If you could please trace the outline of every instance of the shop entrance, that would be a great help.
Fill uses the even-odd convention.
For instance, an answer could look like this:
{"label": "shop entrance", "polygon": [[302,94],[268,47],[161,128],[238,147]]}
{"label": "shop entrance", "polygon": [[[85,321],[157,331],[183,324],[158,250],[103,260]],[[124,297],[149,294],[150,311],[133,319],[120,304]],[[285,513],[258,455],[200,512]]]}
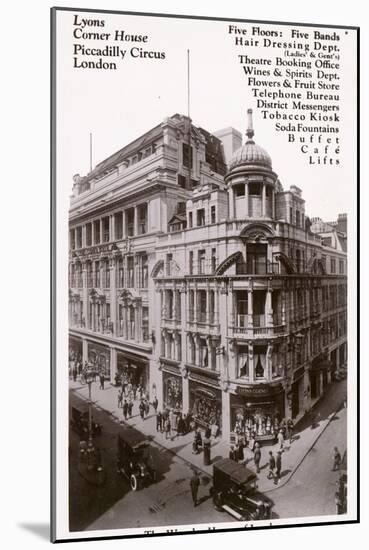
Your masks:
{"label": "shop entrance", "polygon": [[222,407],[221,394],[220,390],[213,389],[197,384],[190,382],[190,411],[196,423],[204,427],[210,427],[214,425],[218,425],[218,433],[220,433],[222,428]]}
{"label": "shop entrance", "polygon": [[122,352],[117,352],[117,372],[123,381],[136,386],[136,387],[141,386],[146,395],[149,391],[149,367],[148,362],[143,359],[126,354]]}

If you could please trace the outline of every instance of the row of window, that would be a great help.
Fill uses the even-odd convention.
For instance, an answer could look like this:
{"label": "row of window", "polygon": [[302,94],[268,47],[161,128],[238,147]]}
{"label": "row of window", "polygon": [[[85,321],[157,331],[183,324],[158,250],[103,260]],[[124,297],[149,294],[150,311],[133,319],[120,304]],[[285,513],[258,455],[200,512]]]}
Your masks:
{"label": "row of window", "polygon": [[[74,250],[83,248],[86,246],[96,245],[113,241],[132,236],[146,234],[148,230],[147,222],[148,220],[148,205],[146,203],[116,213],[111,216],[107,216],[102,218],[70,230],[70,249]],[[82,235],[85,231],[85,237]]]}

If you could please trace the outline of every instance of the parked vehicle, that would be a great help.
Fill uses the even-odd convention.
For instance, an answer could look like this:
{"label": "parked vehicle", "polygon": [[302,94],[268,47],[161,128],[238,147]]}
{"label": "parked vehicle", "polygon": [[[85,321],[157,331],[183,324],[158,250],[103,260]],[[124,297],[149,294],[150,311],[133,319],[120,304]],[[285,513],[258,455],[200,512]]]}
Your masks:
{"label": "parked vehicle", "polygon": [[118,472],[126,476],[130,483],[131,489],[135,491],[140,489],[151,482],[155,482],[157,476],[156,471],[153,467],[153,462],[148,438],[133,427],[128,427],[118,435],[118,445],[117,468]]}
{"label": "parked vehicle", "polygon": [[211,490],[214,507],[219,511],[226,511],[240,521],[245,521],[263,519],[267,519],[271,517],[272,501],[262,494],[258,492],[256,483],[257,477],[253,471],[229,458],[225,458],[217,462],[213,466],[213,486]]}
{"label": "parked vehicle", "polygon": [[[89,415],[88,408],[84,408],[80,407],[72,406],[71,413],[71,425],[72,429],[78,433],[80,437],[88,437],[88,433]],[[102,431],[101,425],[92,419],[92,435],[95,436],[100,435]]]}

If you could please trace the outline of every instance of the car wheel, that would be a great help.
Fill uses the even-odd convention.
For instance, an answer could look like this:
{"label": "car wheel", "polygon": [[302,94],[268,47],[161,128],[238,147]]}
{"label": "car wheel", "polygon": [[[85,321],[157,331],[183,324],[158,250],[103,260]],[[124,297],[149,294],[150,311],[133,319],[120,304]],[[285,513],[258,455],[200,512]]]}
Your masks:
{"label": "car wheel", "polygon": [[137,478],[134,474],[131,474],[130,479],[130,484],[131,488],[133,491],[137,491],[139,487],[139,484]]}

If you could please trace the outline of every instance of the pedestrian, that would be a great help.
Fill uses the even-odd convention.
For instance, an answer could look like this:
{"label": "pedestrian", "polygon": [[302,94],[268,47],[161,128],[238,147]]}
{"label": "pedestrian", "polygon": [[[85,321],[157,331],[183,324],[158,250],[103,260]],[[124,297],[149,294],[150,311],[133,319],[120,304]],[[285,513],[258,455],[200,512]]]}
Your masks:
{"label": "pedestrian", "polygon": [[243,462],[245,457],[244,456],[244,438],[241,436],[240,435],[237,439],[237,446],[238,455],[237,460]]}
{"label": "pedestrian", "polygon": [[234,446],[232,445],[231,445],[229,453],[229,458],[232,460],[237,461],[237,453]]}
{"label": "pedestrian", "polygon": [[199,454],[200,450],[200,449],[202,446],[202,438],[201,434],[200,429],[197,429],[194,434],[193,447],[193,454]]}
{"label": "pedestrian", "polygon": [[200,482],[199,476],[197,471],[194,471],[194,473],[190,481],[190,485],[192,497],[194,507],[196,507],[198,503],[197,499]]}
{"label": "pedestrian", "polygon": [[267,478],[269,479],[273,479],[275,474],[274,473],[275,468],[276,464],[275,458],[272,451],[269,451],[269,457],[268,466],[269,468]]}
{"label": "pedestrian", "polygon": [[281,450],[283,449],[284,441],[283,431],[284,430],[280,429],[277,435],[277,439],[279,447],[279,450]]}
{"label": "pedestrian", "polygon": [[277,452],[276,461],[275,460],[276,465],[275,482],[276,484],[280,482],[281,476],[282,458],[282,451],[280,450]]}
{"label": "pedestrian", "polygon": [[293,440],[293,432],[294,424],[292,419],[290,417],[287,421],[286,428],[286,436],[289,441],[289,444],[291,444]]}
{"label": "pedestrian", "polygon": [[123,415],[125,420],[127,420],[128,410],[128,404],[126,399],[124,400],[123,409]]}
{"label": "pedestrian", "polygon": [[121,408],[123,405],[123,394],[122,390],[118,390],[118,408]]}
{"label": "pedestrian", "polygon": [[100,373],[99,377],[100,381],[100,389],[104,390],[104,377],[103,373]]}
{"label": "pedestrian", "polygon": [[339,469],[339,468],[341,464],[341,456],[339,452],[337,447],[334,447],[333,452],[333,456],[332,456],[334,463],[333,461],[333,466],[332,471],[340,470]]}
{"label": "pedestrian", "polygon": [[171,438],[171,425],[169,417],[167,417],[164,424],[165,436],[166,439]]}
{"label": "pedestrian", "polygon": [[74,364],[73,371],[73,381],[76,382],[77,376],[77,369],[76,364]]}
{"label": "pedestrian", "polygon": [[128,414],[130,418],[132,418],[133,410],[133,402],[131,399],[128,403]]}
{"label": "pedestrian", "polygon": [[205,433],[205,436],[203,442],[203,464],[207,466],[211,464],[211,442],[210,435],[208,438]]}
{"label": "pedestrian", "polygon": [[136,384],[133,384],[132,387],[133,397],[135,401],[136,399],[137,392],[137,388]]}
{"label": "pedestrian", "polygon": [[254,448],[254,461],[256,468],[256,472],[259,473],[260,473],[260,467],[261,455],[261,451],[260,446],[258,442],[256,442]]}
{"label": "pedestrian", "polygon": [[145,405],[142,399],[139,406],[139,410],[140,414],[142,420],[144,420],[145,416],[144,417],[145,413]]}
{"label": "pedestrian", "polygon": [[152,404],[153,404],[153,409],[154,407],[155,415],[157,413],[158,401],[157,397],[155,395],[155,397]]}
{"label": "pedestrian", "polygon": [[162,432],[162,414],[160,410],[156,415],[156,430]]}
{"label": "pedestrian", "polygon": [[150,409],[150,405],[148,400],[145,400],[144,405],[145,403],[145,416],[147,417],[149,414]]}

